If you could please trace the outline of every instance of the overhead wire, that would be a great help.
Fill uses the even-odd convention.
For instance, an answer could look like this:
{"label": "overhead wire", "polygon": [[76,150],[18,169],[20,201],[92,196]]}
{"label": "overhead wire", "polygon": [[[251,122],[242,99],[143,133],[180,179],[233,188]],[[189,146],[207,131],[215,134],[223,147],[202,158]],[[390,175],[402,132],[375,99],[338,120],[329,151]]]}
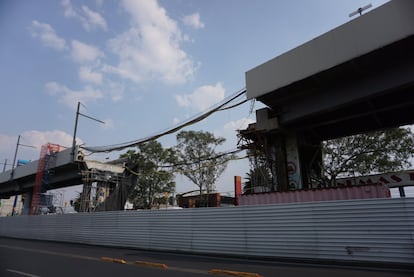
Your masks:
{"label": "overhead wire", "polygon": [[[218,162],[210,163],[205,163],[201,166],[196,168],[197,169],[191,169],[187,170],[177,169],[176,168],[180,166],[187,165],[196,164],[194,163],[182,163],[167,165],[162,165],[156,167],[160,168],[170,168],[172,169],[166,172],[164,171],[157,171],[157,174],[165,174],[176,173],[183,174],[193,172],[200,170],[200,169],[226,163],[233,160],[241,160],[249,157],[247,156],[235,156],[223,160],[217,163]],[[234,154],[242,151],[244,150],[238,149],[237,150],[225,151],[227,152],[220,153],[216,156],[207,158],[199,161],[200,162],[212,161],[224,156]],[[149,175],[147,174],[139,173],[124,165],[124,168],[129,172],[134,175],[138,176],[145,175]]]}
{"label": "overhead wire", "polygon": [[[234,94],[225,99],[208,110],[204,113],[200,115],[194,117],[174,127],[158,133],[154,135],[131,141],[119,144],[110,145],[106,146],[97,146],[93,147],[83,146],[79,146],[83,149],[90,152],[95,153],[110,152],[115,151],[122,150],[126,148],[133,147],[144,143],[150,141],[157,139],[166,135],[174,133],[186,127],[194,124],[205,119],[214,113],[218,111],[225,110],[225,106],[241,96],[247,92],[245,87]],[[242,104],[246,101],[242,101],[234,105],[234,107]]]}
{"label": "overhead wire", "polygon": [[246,100],[240,101],[240,102],[228,107],[225,107],[218,110],[219,111],[223,111],[227,110],[232,109],[245,103],[249,100],[248,99],[244,99]]}

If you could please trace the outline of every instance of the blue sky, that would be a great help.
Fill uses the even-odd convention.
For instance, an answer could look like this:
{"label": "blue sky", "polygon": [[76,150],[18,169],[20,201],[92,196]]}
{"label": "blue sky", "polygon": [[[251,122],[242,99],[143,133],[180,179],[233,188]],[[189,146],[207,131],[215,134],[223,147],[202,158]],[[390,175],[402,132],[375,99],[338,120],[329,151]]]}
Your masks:
{"label": "blue sky", "polygon": [[[19,147],[18,159],[38,159],[41,145],[48,142],[71,146],[77,101],[82,101],[81,112],[105,121],[105,126],[81,117],[78,126],[78,141],[89,146],[116,144],[141,138],[168,128],[201,112],[245,86],[244,72],[350,20],[349,13],[371,2],[374,8],[388,1],[344,0],[294,0],[286,1],[264,0],[214,0],[204,1],[186,0],[98,1],[54,0],[36,1],[4,0],[0,3],[0,82],[2,91],[0,105],[0,161],[12,161],[18,134],[22,136],[21,143],[38,148]],[[236,130],[244,128],[256,118],[250,111],[250,101],[238,108],[218,113],[187,129],[209,131],[228,140],[221,151],[237,148]],[[217,191],[233,193],[233,175],[245,176],[249,168],[246,160],[231,163],[223,176],[216,185]],[[197,188],[182,177],[177,177],[177,193]],[[175,134],[159,140],[165,147],[175,145]],[[118,157],[120,152],[91,156],[98,160]]]}

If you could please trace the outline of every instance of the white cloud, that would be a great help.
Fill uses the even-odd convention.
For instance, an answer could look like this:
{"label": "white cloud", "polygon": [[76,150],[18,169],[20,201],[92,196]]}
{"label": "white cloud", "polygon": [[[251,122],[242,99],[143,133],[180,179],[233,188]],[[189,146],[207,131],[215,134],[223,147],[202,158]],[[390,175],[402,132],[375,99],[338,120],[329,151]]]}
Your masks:
{"label": "white cloud", "polygon": [[232,132],[234,131],[246,129],[248,126],[250,124],[256,122],[252,119],[248,118],[242,118],[242,119],[231,121],[225,124],[223,128],[225,132]]}
{"label": "white cloud", "polygon": [[85,104],[90,101],[94,101],[103,97],[103,93],[99,90],[94,89],[90,86],[86,86],[81,90],[76,91],[72,90],[65,86],[55,82],[50,82],[45,85],[46,89],[50,94],[59,98],[59,102],[63,103],[69,107],[74,108],[77,106],[77,102],[79,101]]}
{"label": "white cloud", "polygon": [[68,18],[75,17],[77,16],[77,14],[75,10],[73,8],[71,4],[70,0],[63,0],[61,3],[64,8],[64,16]]}
{"label": "white cloud", "polygon": [[[21,132],[20,143],[30,147],[19,146],[17,158],[18,159],[36,160],[39,158],[40,152],[42,145],[49,143],[58,144],[64,147],[70,147],[72,144],[72,135],[60,130],[44,131],[30,130],[22,133]],[[17,140],[17,136],[12,136],[0,134],[0,154],[2,158],[7,157],[7,165],[6,169],[11,169],[11,165],[13,161],[13,157],[16,146]],[[78,137],[77,139],[77,143],[84,143]],[[5,162],[2,159],[0,162]]]}
{"label": "white cloud", "polygon": [[170,18],[166,13],[165,9],[159,6],[156,0],[137,1],[131,0],[124,0],[123,7],[131,18],[131,26],[129,30],[108,41],[108,48],[119,57],[119,62],[117,66],[108,65],[104,67],[105,71],[118,74],[124,78],[137,82],[153,79],[160,80],[167,83],[183,83],[191,79],[195,71],[195,67],[192,61],[185,52],[181,49],[180,44],[183,40],[183,36],[175,21]]}
{"label": "white cloud", "polygon": [[99,13],[92,10],[88,7],[83,4],[80,10],[76,10],[71,4],[70,0],[63,0],[61,3],[64,8],[64,16],[67,18],[74,18],[80,21],[82,25],[86,31],[91,31],[99,28],[105,31],[107,30],[107,23],[103,16]]}
{"label": "white cloud", "polygon": [[201,29],[205,27],[205,25],[200,19],[200,15],[199,13],[196,13],[183,17],[182,21],[183,21],[185,25],[189,26],[195,29]]}
{"label": "white cloud", "polygon": [[72,40],[72,56],[75,62],[82,63],[89,62],[93,62],[104,55],[103,52],[98,49],[98,48],[91,45],[86,44],[76,40]]}
{"label": "white cloud", "polygon": [[112,129],[114,127],[114,123],[112,119],[108,118],[106,119],[105,119],[102,121],[106,123],[105,124],[101,124],[101,126],[105,129]]}
{"label": "white cloud", "polygon": [[[73,138],[71,135],[63,131],[58,130],[48,131],[44,131],[30,130],[32,131],[27,131],[21,134],[24,138],[28,145],[32,145],[36,147],[40,153],[41,146],[45,144],[50,143],[61,145],[63,147],[71,147]],[[82,143],[78,138],[76,143]]]}
{"label": "white cloud", "polygon": [[95,12],[88,8],[88,7],[84,5],[82,6],[82,10],[84,13],[85,17],[85,21],[83,22],[84,26],[85,29],[89,31],[95,29],[93,28],[98,27],[106,31],[107,29],[107,24],[105,19],[97,12]]}
{"label": "white cloud", "polygon": [[[1,159],[0,161],[2,164],[0,165],[1,167],[1,171],[4,167],[4,163],[6,163],[6,170],[11,168],[11,165],[13,161],[13,156],[16,146],[17,140],[17,136],[12,136],[1,134],[0,135],[0,155]],[[22,157],[20,154],[18,158]]]}
{"label": "white cloud", "polygon": [[41,23],[35,20],[33,20],[31,25],[29,29],[31,33],[32,36],[40,39],[45,46],[61,51],[66,49],[67,48],[66,43],[66,41],[58,36],[55,31],[50,25],[45,23]]}
{"label": "white cloud", "polygon": [[176,124],[180,123],[180,119],[176,117],[174,117],[173,120],[173,125],[178,125]]}
{"label": "white cloud", "polygon": [[116,102],[122,99],[125,91],[125,85],[121,83],[118,82],[108,81],[108,86],[107,88],[110,95],[111,95],[112,101]]}
{"label": "white cloud", "polygon": [[102,82],[103,78],[101,73],[92,71],[92,69],[88,67],[84,66],[81,66],[79,72],[79,76],[81,80],[94,83],[100,85],[98,84],[102,84]]}
{"label": "white cloud", "polygon": [[175,96],[177,104],[182,107],[190,107],[197,111],[203,111],[224,99],[225,90],[220,82],[215,85],[210,85],[202,86],[196,89],[192,94],[186,95],[177,95]]}
{"label": "white cloud", "polygon": [[213,133],[217,136],[223,137],[227,139],[224,145],[222,145],[223,149],[235,149],[237,146],[238,141],[237,138],[237,131],[240,130],[247,128],[248,124],[252,123],[255,121],[253,119],[247,118],[242,118],[240,119],[228,122],[220,129],[217,130]]}

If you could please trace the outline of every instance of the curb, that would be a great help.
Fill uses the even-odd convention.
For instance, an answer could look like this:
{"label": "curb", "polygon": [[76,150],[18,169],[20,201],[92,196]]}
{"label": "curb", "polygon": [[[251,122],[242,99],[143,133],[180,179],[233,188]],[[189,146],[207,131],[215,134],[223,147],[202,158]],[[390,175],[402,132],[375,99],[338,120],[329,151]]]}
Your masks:
{"label": "curb", "polygon": [[260,274],[256,273],[243,272],[226,270],[216,269],[212,269],[208,271],[209,274],[222,275],[232,276],[247,277],[262,277]]}

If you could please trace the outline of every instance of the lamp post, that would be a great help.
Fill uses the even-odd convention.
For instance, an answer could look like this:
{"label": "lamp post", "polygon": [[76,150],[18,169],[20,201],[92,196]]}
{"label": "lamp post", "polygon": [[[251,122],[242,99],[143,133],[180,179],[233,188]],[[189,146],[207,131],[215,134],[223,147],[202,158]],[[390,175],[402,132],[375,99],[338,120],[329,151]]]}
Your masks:
{"label": "lamp post", "polygon": [[77,130],[79,115],[80,115],[89,119],[96,121],[100,123],[105,124],[105,122],[95,118],[89,116],[84,114],[80,113],[80,108],[81,102],[78,101],[76,114],[75,121],[74,131],[72,145],[72,154],[71,152],[72,157],[72,161],[76,160],[75,159],[76,138]]}
{"label": "lamp post", "polygon": [[[32,148],[37,148],[34,146],[22,144],[21,145],[20,140],[21,136],[19,134],[17,140],[15,152],[12,165],[12,170],[11,174],[10,179],[13,179],[14,175],[14,173],[16,165],[16,160],[19,146],[29,147]],[[12,212],[12,216],[16,215],[15,214],[15,210],[17,203],[18,196],[16,195],[14,200]]]}
{"label": "lamp post", "polygon": [[17,140],[15,152],[13,160],[12,167],[11,180],[12,178],[13,180],[14,170],[16,166],[16,160],[18,152],[19,145],[20,146],[22,146],[32,148],[37,148],[34,146],[22,144],[21,145],[20,140],[21,136],[19,134],[18,136],[18,140]]}
{"label": "lamp post", "polygon": [[6,170],[6,166],[8,165],[7,162],[9,160],[5,159],[3,165],[3,172],[7,171]]}

